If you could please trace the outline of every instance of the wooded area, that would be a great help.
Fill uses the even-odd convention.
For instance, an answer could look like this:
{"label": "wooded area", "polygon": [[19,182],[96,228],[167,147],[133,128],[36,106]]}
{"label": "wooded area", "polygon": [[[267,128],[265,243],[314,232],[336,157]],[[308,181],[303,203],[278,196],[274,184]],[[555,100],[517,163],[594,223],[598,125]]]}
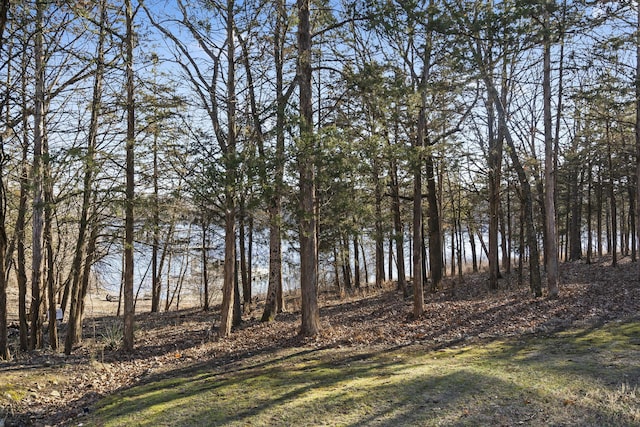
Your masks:
{"label": "wooded area", "polygon": [[[105,264],[119,271],[123,313],[123,349],[133,351],[135,304],[140,289],[149,288],[152,312],[169,310],[178,288],[171,288],[177,257],[196,251],[200,266],[197,279],[204,310],[212,309],[214,268],[222,268],[218,337],[228,337],[259,298],[266,300],[261,320],[272,323],[285,309],[285,279],[294,280],[301,295],[301,336],[316,336],[321,329],[318,295],[321,286],[342,295],[394,281],[404,297],[413,296],[412,318],[424,316],[425,294],[439,291],[444,277],[486,271],[487,288],[497,291],[507,275],[529,285],[531,297],[562,297],[559,262],[590,262],[608,255],[615,267],[622,256],[638,262],[640,175],[640,8],[634,2],[519,2],[307,0],[288,1],[92,1],[0,0],[0,358],[45,347],[60,348],[56,310],[63,310],[64,352],[70,355],[81,341],[86,294],[104,279]],[[9,342],[7,289],[18,290],[17,343]],[[257,295],[253,284],[260,267],[269,272],[265,295]],[[291,253],[294,274],[285,278],[283,252]],[[263,266],[256,257],[260,243],[269,249]],[[186,276],[187,261],[178,274]]]}

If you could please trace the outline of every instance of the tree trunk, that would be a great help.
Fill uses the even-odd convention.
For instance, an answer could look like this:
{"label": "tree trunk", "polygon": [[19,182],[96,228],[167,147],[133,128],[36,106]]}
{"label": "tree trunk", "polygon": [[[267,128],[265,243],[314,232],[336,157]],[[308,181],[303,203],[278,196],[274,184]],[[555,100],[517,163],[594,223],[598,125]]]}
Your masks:
{"label": "tree trunk", "polygon": [[582,192],[578,177],[580,173],[577,169],[572,167],[573,172],[571,173],[568,184],[571,202],[570,207],[571,214],[568,226],[569,230],[569,236],[568,240],[569,248],[569,261],[576,261],[582,258],[582,240],[581,235],[582,213]]}
{"label": "tree trunk", "polygon": [[[382,284],[385,279],[384,252],[384,238],[383,225],[382,210],[383,194],[382,185],[380,177],[380,161],[377,155],[373,160],[373,172],[375,199],[375,283],[375,288],[381,288]],[[368,284],[368,277],[365,277],[365,284]]]}
{"label": "tree trunk", "polygon": [[[28,116],[24,113],[23,118],[22,159],[22,169],[20,181],[20,197],[15,229],[17,254],[17,261],[16,272],[18,285],[19,305],[18,309],[19,313],[20,351],[27,351],[29,347],[29,337],[27,307],[26,296],[28,283],[26,262],[27,264],[26,243],[26,217],[29,189],[29,179],[28,156],[29,141],[28,128]],[[27,100],[26,97],[27,92],[26,89],[27,84],[26,59],[23,58],[22,71],[23,110],[26,111]]]}
{"label": "tree trunk", "polygon": [[[457,244],[456,240],[457,228],[457,224],[455,218],[456,213],[452,203],[452,212],[451,212],[453,219],[451,223],[450,234],[450,255],[451,259],[450,268],[450,276],[454,277],[456,270],[457,263],[456,256],[456,252]],[[437,289],[432,289],[433,293]]]}
{"label": "tree trunk", "polygon": [[[634,130],[635,130],[636,171],[636,199],[636,237],[640,239],[640,4],[636,4],[637,11],[636,20],[637,24],[636,33],[636,54],[635,87],[635,114],[636,118]],[[640,277],[640,262],[638,265],[638,277]]]}
{"label": "tree trunk", "polygon": [[203,310],[208,312],[209,308],[209,288],[208,265],[208,231],[209,225],[207,220],[203,214],[202,223],[202,255],[201,259],[202,265],[202,272],[203,290],[204,294],[203,299]]}
{"label": "tree trunk", "polygon": [[225,246],[224,279],[222,297],[222,304],[221,321],[218,332],[219,337],[226,337],[230,335],[233,322],[233,318],[236,259],[236,212],[235,193],[236,177],[235,172],[236,164],[236,105],[235,82],[235,69],[234,0],[228,0],[226,8],[227,54],[227,120],[228,128],[226,146],[226,150],[224,150],[225,186],[224,202],[225,206]]}
{"label": "tree trunk", "polygon": [[276,143],[273,188],[270,196],[268,212],[269,216],[269,272],[268,287],[264,310],[261,321],[273,321],[278,313],[283,310],[282,301],[282,251],[281,247],[282,235],[281,227],[282,219],[282,202],[285,156],[285,140],[286,100],[284,95],[283,62],[284,37],[282,33],[286,30],[286,22],[287,16],[284,0],[277,0],[277,13],[274,31],[274,54],[276,85]]}
{"label": "tree trunk", "polygon": [[240,286],[239,273],[241,269],[238,268],[238,265],[236,265],[234,284],[234,296],[233,317],[233,321],[232,323],[234,327],[238,327],[242,322],[242,309],[240,301],[241,301],[240,294]]}
{"label": "tree trunk", "polygon": [[158,135],[156,131],[153,137],[153,174],[152,178],[153,184],[153,224],[152,253],[152,291],[151,312],[155,313],[159,312],[162,287],[159,275],[159,265],[158,259],[159,255],[160,229],[160,217],[158,173]]}
{"label": "tree trunk", "polygon": [[[94,223],[91,228],[88,244],[87,245],[86,256],[83,267],[79,302],[80,300],[79,316],[80,321],[81,326],[85,307],[85,299],[89,289],[91,269],[94,263],[96,251],[96,246],[100,229],[98,225]],[[95,205],[95,196],[94,198],[94,207]],[[95,209],[94,214],[95,216]]]}
{"label": "tree trunk", "polygon": [[[499,207],[499,211],[500,225],[499,223],[500,231],[500,236],[501,262],[502,268],[504,273],[508,274],[511,270],[511,261],[509,244],[508,240],[509,232],[508,228],[509,226],[509,213],[508,211],[505,217],[504,206],[501,199]],[[511,209],[508,205],[510,201],[507,201],[507,210]],[[508,198],[508,191],[507,196]]]}
{"label": "tree trunk", "polygon": [[[493,82],[485,72],[483,76],[484,81],[491,98],[493,99],[498,115],[498,120],[508,146],[511,160],[521,186],[522,201],[525,217],[527,240],[529,248],[530,287],[535,297],[542,296],[541,280],[539,268],[539,254],[533,215],[533,205],[532,194],[529,180],[517,154],[516,147],[508,127],[506,113],[503,107],[501,100]],[[479,49],[474,53],[479,57]],[[477,63],[481,64],[484,62],[480,61]]]}
{"label": "tree trunk", "polygon": [[596,216],[597,214],[596,223],[596,242],[598,258],[602,259],[603,255],[602,228],[602,216],[604,213],[604,200],[603,191],[602,172],[601,167],[602,166],[598,165],[598,180],[596,188]]}
{"label": "tree trunk", "polygon": [[253,293],[252,295],[253,272],[252,265],[253,267],[253,256],[254,234],[254,219],[252,215],[249,219],[248,232],[247,265],[248,263],[247,280],[248,285],[247,287],[245,299],[250,307],[250,311],[252,311],[252,301]]}
{"label": "tree trunk", "polygon": [[362,240],[360,240],[360,252],[362,256],[362,265],[364,276],[364,285],[368,288],[369,284],[368,279],[369,276],[367,259],[364,244]]}
{"label": "tree trunk", "polygon": [[508,263],[506,272],[511,273],[512,269],[512,265],[513,249],[514,241],[513,230],[514,224],[512,216],[513,214],[513,210],[511,200],[511,186],[509,183],[507,186],[507,214],[506,218],[507,240],[507,251]]}
{"label": "tree trunk", "polygon": [[281,200],[280,195],[273,194],[271,201],[271,205],[269,209],[269,273],[268,286],[264,310],[261,319],[262,322],[269,322],[275,320],[276,315],[279,311],[278,302],[279,301],[278,294],[282,287],[282,264],[281,241]]}
{"label": "tree trunk", "polygon": [[[6,209],[5,170],[5,163],[6,159],[4,151],[4,144],[3,137],[0,133],[0,359],[8,360],[10,357],[8,345],[7,322],[7,286],[8,282],[5,268],[7,249],[6,219],[7,214]],[[2,51],[4,43],[4,31],[7,19],[8,12],[10,5],[9,0],[2,0],[0,3],[0,51]]]}
{"label": "tree trunk", "polygon": [[335,244],[333,246],[333,254],[334,260],[333,264],[334,270],[334,276],[335,288],[337,289],[339,297],[342,298],[345,296],[345,291],[340,280],[340,264],[339,259],[338,250]]}
{"label": "tree trunk", "polygon": [[343,281],[346,290],[351,291],[353,287],[352,274],[351,266],[350,261],[350,249],[347,237],[342,234],[340,246],[341,248],[340,252],[341,256],[341,262],[343,277]]}
{"label": "tree trunk", "polygon": [[36,26],[34,56],[36,73],[35,80],[35,97],[33,143],[33,162],[32,177],[33,199],[32,232],[32,269],[31,292],[32,297],[30,310],[31,318],[31,334],[30,349],[41,348],[43,344],[43,337],[41,313],[43,248],[44,207],[42,166],[43,160],[43,145],[45,129],[45,86],[43,32],[44,11],[46,7],[46,2],[39,0],[36,3]]}
{"label": "tree trunk", "polygon": [[456,211],[456,217],[455,221],[456,227],[456,246],[457,250],[456,252],[458,268],[458,276],[462,279],[463,273],[463,259],[466,259],[466,250],[464,249],[463,236],[463,230],[461,217],[462,203],[462,196],[460,187],[458,187],[457,195],[457,199],[458,205]]}
{"label": "tree trunk", "polygon": [[518,287],[523,285],[524,272],[525,248],[525,218],[524,207],[521,205],[519,215],[520,219],[519,224],[519,239],[518,246],[519,250],[518,263]]}
{"label": "tree trunk", "polygon": [[393,235],[391,236],[390,236],[388,241],[389,247],[389,249],[387,261],[387,267],[388,275],[384,276],[386,281],[388,278],[389,283],[393,281],[393,273],[394,257],[393,253],[394,243],[394,239]]}
{"label": "tree trunk", "polygon": [[[633,175],[631,179],[631,184],[628,188],[629,207],[628,211],[629,225],[631,252],[631,258],[632,262],[637,262],[637,252],[636,229],[636,215],[635,211],[636,199],[635,188],[637,184],[635,182],[637,178]],[[631,160],[629,163],[631,164]]]}
{"label": "tree trunk", "polygon": [[53,247],[52,222],[53,222],[53,186],[51,172],[51,168],[48,144],[46,137],[43,142],[43,152],[44,156],[43,161],[44,195],[45,199],[44,218],[43,241],[46,252],[46,287],[48,299],[48,319],[49,345],[53,350],[57,350],[59,346],[57,326],[56,321],[57,315],[55,295],[56,291],[55,286],[55,271]]}
{"label": "tree trunk", "polygon": [[[5,169],[5,155],[2,137],[0,134],[0,359],[8,360],[10,357],[8,345],[7,322],[7,285],[8,281],[5,272],[5,259],[7,247],[7,238],[5,226],[6,216],[6,198],[4,181]],[[2,32],[0,32],[0,49],[2,46]],[[6,9],[1,11],[6,14]],[[5,5],[2,6],[3,10]]]}
{"label": "tree trunk", "polygon": [[412,211],[413,215],[413,276],[412,283],[413,291],[413,316],[417,319],[423,315],[424,311],[424,252],[424,231],[423,218],[422,195],[422,149],[424,145],[425,113],[423,105],[419,114],[417,135],[414,142],[414,157],[413,173],[414,177],[413,188],[413,207]]}
{"label": "tree trunk", "polygon": [[545,26],[544,30],[543,86],[543,104],[545,151],[545,221],[545,230],[547,249],[546,256],[547,285],[550,298],[557,298],[559,277],[558,270],[558,257],[556,223],[555,190],[556,163],[554,156],[554,141],[552,133],[551,88],[551,43],[549,31],[549,12],[545,5],[544,18]]}
{"label": "tree trunk", "polygon": [[126,62],[127,124],[126,153],[125,228],[124,263],[124,285],[123,289],[124,309],[123,334],[123,347],[125,351],[132,352],[134,345],[134,327],[135,305],[133,292],[134,270],[134,188],[135,184],[134,167],[135,121],[133,54],[134,45],[133,22],[133,9],[130,0],[125,0],[126,20],[126,34],[125,38]]}
{"label": "tree trunk", "polygon": [[390,181],[391,203],[394,226],[394,238],[396,246],[396,264],[398,280],[398,288],[401,289],[405,298],[409,297],[409,293],[406,281],[406,277],[404,257],[404,228],[401,217],[399,192],[398,173],[396,160],[392,158],[390,168]]}
{"label": "tree trunk", "polygon": [[300,248],[300,273],[302,300],[302,316],[301,335],[306,336],[314,336],[320,331],[319,310],[317,302],[317,271],[318,259],[317,254],[316,215],[315,204],[316,194],[314,150],[312,94],[311,41],[310,12],[310,0],[297,0],[298,20],[298,72],[300,121],[300,149],[298,153],[298,165],[300,189],[300,224],[299,228]]}
{"label": "tree trunk", "polygon": [[357,235],[354,235],[353,239],[354,255],[354,284],[355,288],[360,288],[361,283],[360,266],[360,255],[358,239]]}
{"label": "tree trunk", "polygon": [[[83,198],[79,222],[78,234],[70,272],[71,280],[67,280],[71,287],[71,305],[68,316],[67,333],[65,340],[65,353],[69,356],[74,345],[80,342],[82,338],[82,328],[81,321],[82,313],[79,307],[82,303],[80,288],[82,262],[85,257],[87,241],[87,233],[95,165],[94,166],[97,142],[100,112],[102,101],[102,93],[104,70],[104,43],[106,35],[105,25],[107,9],[104,1],[100,1],[100,31],[97,48],[96,72],[94,78],[90,120],[87,144],[87,155],[84,163]],[[63,297],[63,310],[66,303]]]}
{"label": "tree trunk", "polygon": [[620,198],[620,217],[619,221],[620,233],[620,238],[621,256],[628,256],[628,238],[627,221],[625,205],[625,200],[624,193],[621,193]]}
{"label": "tree trunk", "polygon": [[[246,211],[244,201],[242,197],[240,204],[239,221],[239,240],[240,262],[240,276],[242,284],[242,303],[245,313],[249,313],[251,310],[251,291],[250,274],[251,266],[248,260],[247,249],[247,240],[246,231],[247,225],[245,220],[246,216]],[[240,299],[238,299],[238,304],[240,303]]]}
{"label": "tree trunk", "polygon": [[26,253],[25,236],[25,216],[27,201],[27,187],[28,173],[26,167],[26,150],[23,156],[25,168],[24,166],[22,178],[26,181],[21,182],[20,209],[16,223],[17,243],[17,265],[16,269],[18,286],[19,300],[19,305],[18,309],[19,313],[20,348],[23,352],[28,350],[29,335],[28,326],[26,297],[27,289]]}
{"label": "tree trunk", "polygon": [[610,124],[607,122],[605,130],[606,131],[607,155],[609,173],[608,180],[608,186],[611,212],[610,217],[610,232],[608,235],[610,243],[609,248],[609,252],[612,257],[612,266],[617,266],[617,245],[618,247],[617,236],[618,231],[617,224],[617,206],[614,182],[614,176],[612,154],[611,148],[612,144],[610,133]]}
{"label": "tree trunk", "polygon": [[593,254],[593,237],[592,214],[592,182],[593,178],[592,173],[593,166],[590,161],[587,165],[588,170],[588,174],[587,181],[588,179],[587,190],[587,232],[587,248],[586,263],[589,264],[591,263]]}
{"label": "tree trunk", "polygon": [[6,24],[8,17],[8,13],[10,6],[10,0],[1,0],[0,3],[0,48],[2,48],[4,44],[4,32]]}
{"label": "tree trunk", "polygon": [[498,290],[498,279],[500,275],[499,271],[498,248],[499,214],[502,153],[502,135],[497,136],[494,130],[494,101],[490,98],[487,102],[488,122],[488,137],[489,141],[488,164],[489,198],[489,229],[488,233],[489,243],[488,251],[489,281],[489,289]]}
{"label": "tree trunk", "polygon": [[470,246],[472,257],[472,270],[474,273],[478,272],[477,251],[473,230],[469,224],[467,227],[467,231],[469,238]]}
{"label": "tree trunk", "polygon": [[[438,196],[436,185],[434,165],[434,160],[432,150],[428,150],[425,160],[426,168],[427,190],[427,206],[429,245],[429,265],[431,276],[431,286],[430,291],[434,292],[438,290],[442,279],[444,269],[442,239],[442,235],[440,223]],[[433,147],[428,138],[427,139],[428,145]]]}
{"label": "tree trunk", "polygon": [[[0,136],[0,154],[3,158],[0,162],[0,359],[8,360],[10,357],[8,344],[7,323],[7,283],[5,271],[5,260],[7,244],[7,237],[5,228],[6,210],[5,212],[6,200],[4,181],[4,175],[5,171],[4,164],[5,155],[2,143],[2,136]],[[0,31],[0,38],[2,33]]]}

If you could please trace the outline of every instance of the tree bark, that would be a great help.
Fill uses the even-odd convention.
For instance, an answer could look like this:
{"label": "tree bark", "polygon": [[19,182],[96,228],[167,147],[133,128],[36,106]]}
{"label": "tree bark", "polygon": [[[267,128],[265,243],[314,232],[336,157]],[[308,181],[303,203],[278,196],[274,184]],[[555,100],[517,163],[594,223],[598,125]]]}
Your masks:
{"label": "tree bark", "polygon": [[202,222],[202,255],[201,259],[202,265],[202,270],[203,290],[204,294],[203,299],[203,310],[208,312],[209,308],[209,289],[208,266],[208,230],[209,226],[208,221],[203,215]]}
{"label": "tree bark", "polygon": [[593,230],[592,219],[593,213],[591,196],[592,196],[593,165],[592,165],[590,160],[587,164],[588,173],[587,180],[587,213],[586,211],[587,219],[586,218],[587,226],[587,245],[586,260],[586,264],[591,264],[593,253]]}
{"label": "tree bark", "polygon": [[354,235],[353,239],[354,255],[354,284],[355,288],[359,288],[361,284],[360,262],[359,240],[357,235]]}
{"label": "tree bark", "polygon": [[[528,247],[529,247],[530,287],[535,297],[539,297],[542,295],[541,280],[539,266],[539,254],[533,215],[533,205],[532,194],[529,180],[517,154],[516,147],[508,127],[506,113],[504,109],[499,95],[489,75],[483,72],[483,79],[489,93],[490,98],[492,98],[497,111],[499,124],[503,129],[505,140],[509,148],[509,152],[511,160],[521,186],[522,200]],[[476,59],[480,58],[479,50],[475,50]],[[477,63],[482,64],[481,60]]]}
{"label": "tree bark", "polygon": [[599,163],[598,168],[597,174],[598,178],[596,189],[596,234],[596,247],[598,258],[602,259],[603,255],[603,244],[602,239],[603,229],[602,218],[604,211],[604,201],[602,175],[602,169]]}
{"label": "tree bark", "polygon": [[153,136],[153,143],[152,152],[153,158],[153,174],[152,178],[153,184],[153,223],[152,252],[152,293],[151,312],[155,313],[159,312],[162,287],[159,272],[159,262],[158,258],[159,254],[160,236],[160,217],[158,171],[158,132],[156,131]]}
{"label": "tree bark", "polygon": [[[635,211],[636,201],[636,195],[635,190],[637,177],[633,176],[631,179],[631,184],[628,188],[629,207],[628,211],[629,225],[631,252],[631,258],[632,262],[637,262],[637,256],[636,215]],[[631,161],[628,163],[631,164]]]}
{"label": "tree bark", "polygon": [[396,160],[392,158],[390,166],[390,182],[391,204],[394,226],[394,239],[396,246],[396,265],[398,276],[398,288],[401,289],[405,298],[409,297],[409,293],[406,281],[406,277],[404,257],[404,229],[401,216],[398,177],[398,170]]}
{"label": "tree bark", "polygon": [[[505,136],[503,127],[499,125],[497,131],[494,129],[495,119],[495,110],[494,103],[490,98],[487,105],[489,125],[489,151],[488,155],[489,171],[488,173],[489,177],[489,246],[487,255],[489,267],[489,287],[494,290],[498,289],[498,279],[501,278],[499,258],[499,240],[498,235],[500,230],[501,204],[501,192],[503,149]],[[501,91],[500,98],[503,108],[506,108],[508,100],[508,70],[509,61],[507,57],[503,57],[502,62]],[[503,232],[501,236],[503,240],[506,234]],[[504,255],[504,245],[503,248],[503,263],[505,262]]]}
{"label": "tree bark", "polygon": [[283,65],[284,55],[284,33],[286,29],[286,20],[287,16],[284,0],[277,0],[276,6],[277,10],[274,32],[274,55],[276,82],[276,144],[273,189],[270,195],[268,212],[269,216],[269,266],[268,287],[264,310],[261,321],[273,321],[278,313],[283,310],[282,285],[282,233],[281,229],[282,219],[282,195],[284,188],[285,142],[286,98],[284,94]]}
{"label": "tree bark", "polygon": [[612,257],[612,266],[616,266],[618,263],[617,248],[618,244],[617,237],[618,232],[617,221],[618,221],[617,214],[617,206],[614,182],[613,160],[611,147],[613,143],[611,139],[610,130],[610,123],[607,121],[605,129],[606,135],[608,170],[608,186],[611,212],[608,225],[611,227],[608,236],[609,245],[608,249],[609,253]]}
{"label": "tree bark", "polygon": [[0,49],[4,44],[4,32],[8,18],[8,13],[10,6],[10,0],[1,0],[0,3]]}
{"label": "tree bark", "polygon": [[[0,145],[0,156],[3,156],[0,160],[0,359],[8,360],[10,356],[8,344],[7,323],[7,282],[5,272],[5,260],[7,245],[7,237],[4,223],[6,216],[6,199],[4,181],[4,163],[5,155],[3,147]],[[2,138],[0,135],[0,144],[2,143]]]}
{"label": "tree bark", "polygon": [[43,160],[43,154],[45,103],[44,83],[45,75],[44,70],[43,23],[46,4],[43,0],[37,0],[36,5],[36,22],[35,45],[34,51],[36,75],[35,80],[34,119],[33,142],[33,163],[32,176],[33,198],[32,233],[32,266],[31,293],[32,297],[30,310],[31,320],[30,349],[41,348],[43,344],[43,337],[41,311],[41,296],[42,282],[44,210],[42,164]]}
{"label": "tree bark", "polygon": [[316,198],[316,192],[314,150],[312,88],[310,6],[310,0],[297,0],[298,22],[298,70],[300,125],[298,164],[300,195],[299,206],[301,218],[299,222],[300,256],[300,275],[302,299],[302,315],[301,336],[314,336],[320,331],[319,310],[317,299],[317,273],[318,259],[317,255],[316,214],[315,204]]}
{"label": "tree bark", "polygon": [[130,0],[125,0],[126,20],[125,52],[126,58],[126,98],[127,120],[126,155],[125,226],[124,263],[124,286],[123,290],[124,308],[123,337],[123,349],[128,352],[134,351],[134,326],[135,306],[133,290],[134,284],[134,259],[133,255],[134,245],[134,200],[135,182],[134,157],[135,135],[135,111],[134,88],[133,53],[134,45],[133,22],[133,9]]}
{"label": "tree bark", "polygon": [[477,251],[477,249],[475,241],[474,232],[470,224],[468,224],[467,227],[467,231],[469,238],[470,246],[472,257],[472,270],[474,273],[478,272]]}
{"label": "tree bark", "polygon": [[580,182],[583,178],[579,179],[581,172],[578,170],[579,166],[579,160],[575,162],[575,166],[571,166],[572,173],[569,177],[568,187],[570,203],[570,220],[568,225],[569,231],[568,241],[569,247],[569,261],[576,261],[582,258],[582,237],[581,233],[582,215],[582,209],[583,199]]}
{"label": "tree bark", "polygon": [[556,164],[554,156],[554,141],[552,131],[551,90],[551,45],[549,23],[549,11],[545,2],[543,37],[544,46],[543,51],[543,112],[545,148],[545,171],[544,175],[545,181],[545,229],[547,249],[546,254],[546,261],[548,296],[552,298],[558,298],[558,257],[556,223],[555,192],[555,186]]}
{"label": "tree bark", "polygon": [[234,0],[228,0],[226,6],[227,56],[227,122],[228,128],[226,146],[223,152],[225,171],[225,190],[224,195],[225,217],[225,253],[221,321],[218,332],[219,337],[226,337],[230,335],[233,322],[234,294],[236,271],[236,240],[235,236],[236,230],[236,213],[235,190],[236,180],[235,176],[236,150],[236,105],[235,82],[235,46],[234,23]]}
{"label": "tree bark", "polygon": [[[442,279],[444,267],[442,241],[442,233],[440,223],[438,196],[436,185],[433,151],[429,150],[425,158],[427,186],[427,208],[429,243],[429,265],[431,276],[430,292],[434,292],[438,290]],[[430,148],[433,145],[429,144]]]}
{"label": "tree bark", "polygon": [[240,292],[240,274],[241,267],[240,270],[236,264],[234,284],[234,295],[233,316],[232,323],[233,327],[238,327],[242,322],[242,309],[240,301],[241,301]]}
{"label": "tree bark", "polygon": [[[8,346],[7,321],[7,278],[5,272],[5,260],[7,248],[7,238],[5,226],[6,216],[6,199],[4,179],[5,173],[5,158],[3,136],[0,134],[0,359],[8,360],[10,356]],[[8,11],[10,5],[8,0],[2,0],[0,3],[0,51],[2,50],[4,39],[4,31],[7,19]]]}
{"label": "tree bark", "polygon": [[239,216],[239,239],[240,261],[240,274],[242,285],[242,297],[244,312],[248,314],[251,310],[251,288],[250,275],[251,265],[247,251],[247,238],[246,234],[247,224],[245,219],[246,217],[246,211],[244,202],[241,198],[241,206]]}
{"label": "tree bark", "polygon": [[[20,196],[19,207],[15,230],[16,236],[17,260],[16,272],[18,285],[19,301],[19,306],[18,308],[19,314],[20,350],[27,351],[29,346],[29,336],[26,295],[28,283],[26,263],[27,263],[26,244],[26,215],[28,199],[29,187],[28,152],[28,137],[27,132],[28,126],[26,113],[23,118],[23,124],[24,134],[22,144],[22,170],[20,182]],[[26,77],[26,71],[23,70],[23,81]],[[23,89],[27,83],[23,82]],[[23,105],[26,105],[26,99]]]}
{"label": "tree bark", "polygon": [[420,318],[424,312],[423,254],[423,241],[422,176],[422,151],[424,140],[424,130],[426,126],[425,109],[424,101],[419,113],[418,126],[414,143],[414,157],[413,173],[414,177],[413,190],[413,277],[413,315],[415,319]]}
{"label": "tree bark", "polygon": [[[636,4],[637,11],[636,18],[637,23],[635,45],[636,43],[636,54],[635,87],[635,116],[636,120],[634,129],[635,133],[636,168],[636,195],[635,199],[636,203],[636,238],[640,239],[640,4]],[[638,263],[638,277],[640,277],[640,263]]]}
{"label": "tree bark", "polygon": [[52,228],[54,204],[53,195],[53,186],[51,172],[51,168],[48,144],[46,137],[43,142],[43,153],[44,155],[43,162],[44,195],[45,199],[44,218],[43,241],[46,252],[46,288],[48,300],[48,319],[49,345],[53,350],[57,350],[59,346],[57,327],[56,321],[57,315],[55,295],[56,291],[55,286],[55,272]]}
{"label": "tree bark", "polygon": [[[99,225],[94,222],[91,226],[90,229],[86,252],[86,256],[83,265],[82,278],[80,290],[80,313],[81,325],[84,313],[86,296],[88,292],[90,283],[91,272],[95,259],[98,236],[101,229]],[[96,199],[94,195],[94,205],[96,201]],[[95,215],[95,208],[92,215]]]}
{"label": "tree bark", "polygon": [[[372,171],[374,183],[375,203],[375,284],[376,288],[381,288],[382,284],[385,279],[384,252],[384,237],[383,226],[382,209],[383,193],[380,172],[380,161],[377,155],[372,161],[373,165]],[[368,277],[365,277],[365,284],[368,284]]]}
{"label": "tree bark", "polygon": [[84,170],[82,204],[79,222],[79,226],[74,255],[71,266],[71,305],[68,316],[67,333],[65,340],[65,353],[69,356],[74,345],[82,341],[82,309],[81,290],[82,262],[86,255],[87,237],[89,222],[89,210],[92,197],[92,192],[95,170],[95,158],[97,142],[100,112],[102,101],[102,93],[104,70],[104,44],[106,36],[106,15],[107,11],[105,1],[100,1],[100,27],[97,47],[96,68],[93,85],[93,92],[90,117],[89,131],[87,143],[87,153],[84,165]]}

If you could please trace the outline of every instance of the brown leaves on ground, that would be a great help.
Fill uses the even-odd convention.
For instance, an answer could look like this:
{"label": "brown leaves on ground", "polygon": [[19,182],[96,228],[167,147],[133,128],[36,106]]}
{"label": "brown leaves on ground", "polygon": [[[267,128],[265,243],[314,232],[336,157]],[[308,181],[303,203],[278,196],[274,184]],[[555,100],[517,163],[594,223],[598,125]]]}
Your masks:
{"label": "brown leaves on ground", "polygon": [[324,294],[321,299],[322,332],[314,338],[301,338],[298,334],[300,313],[282,313],[273,323],[261,323],[259,307],[229,338],[216,339],[217,311],[206,313],[196,309],[156,314],[137,315],[136,350],[132,355],[110,350],[98,331],[105,331],[117,321],[108,317],[85,320],[85,336],[92,335],[71,357],[49,352],[21,355],[12,362],[0,364],[0,372],[5,371],[19,379],[19,373],[35,369],[43,371],[39,382],[24,385],[30,390],[24,398],[14,401],[0,413],[0,418],[9,415],[6,425],[38,425],[65,424],[90,410],[90,405],[100,397],[143,380],[151,374],[171,375],[171,371],[196,363],[216,367],[230,367],[245,358],[288,347],[365,347],[388,348],[419,343],[425,348],[441,348],[460,343],[527,334],[544,334],[576,326],[587,326],[612,320],[636,317],[640,306],[640,286],[637,263],[628,263],[613,267],[605,263],[595,264],[573,263],[561,265],[561,293],[558,299],[532,298],[527,285],[517,286],[517,273],[501,281],[501,290],[491,292],[486,289],[486,275],[480,274],[447,279],[439,293],[426,295],[425,315],[420,319],[411,319],[412,299],[402,299],[402,294],[394,289],[360,290],[342,300],[331,294]]}

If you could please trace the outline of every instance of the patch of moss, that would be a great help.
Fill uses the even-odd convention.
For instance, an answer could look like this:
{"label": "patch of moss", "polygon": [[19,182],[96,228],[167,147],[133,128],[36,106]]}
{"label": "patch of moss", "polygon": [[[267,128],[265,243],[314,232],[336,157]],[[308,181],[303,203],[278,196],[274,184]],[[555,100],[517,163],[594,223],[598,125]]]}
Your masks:
{"label": "patch of moss", "polygon": [[7,404],[12,402],[17,402],[22,400],[27,394],[27,390],[14,384],[8,383],[0,384],[0,403]]}

